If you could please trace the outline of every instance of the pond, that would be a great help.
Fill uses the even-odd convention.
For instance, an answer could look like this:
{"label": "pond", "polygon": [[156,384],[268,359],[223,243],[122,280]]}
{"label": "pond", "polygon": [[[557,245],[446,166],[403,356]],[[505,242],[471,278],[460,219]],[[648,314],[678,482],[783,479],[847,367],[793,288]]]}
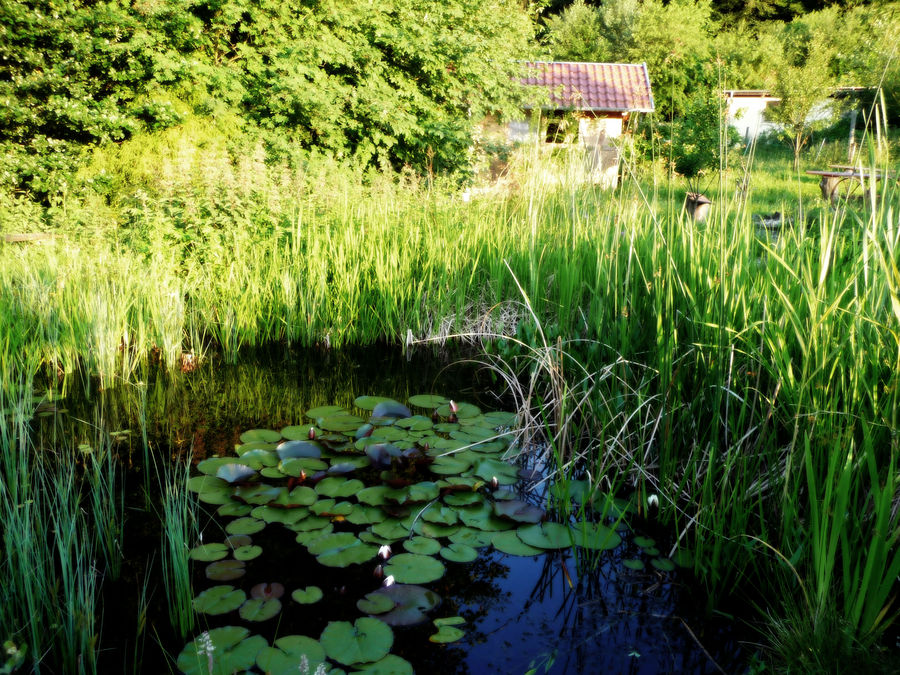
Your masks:
{"label": "pond", "polygon": [[[39,416],[39,443],[46,445],[65,435],[87,448],[104,434],[126,467],[122,573],[103,582],[100,672],[110,672],[130,662],[146,673],[180,668],[183,672],[292,672],[341,671],[446,673],[735,672],[750,657],[732,620],[704,618],[702,587],[668,557],[673,538],[634,515],[625,495],[605,495],[574,479],[563,496],[543,463],[542,448],[522,447],[510,409],[491,373],[469,359],[428,350],[411,353],[379,346],[337,351],[275,349],[246,354],[236,366],[211,361],[176,377],[149,372],[145,383],[126,383],[103,392],[71,389]],[[176,586],[166,585],[161,573],[167,545],[160,474],[184,485],[189,461],[191,495],[200,495],[196,541],[190,541],[190,593],[196,620],[183,637],[173,625]]]}

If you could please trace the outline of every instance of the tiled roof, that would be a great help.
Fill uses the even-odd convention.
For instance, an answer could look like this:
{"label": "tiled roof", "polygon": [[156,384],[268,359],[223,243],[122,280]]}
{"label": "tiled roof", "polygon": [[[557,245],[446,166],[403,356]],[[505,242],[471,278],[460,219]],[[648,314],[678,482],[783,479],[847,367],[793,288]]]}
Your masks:
{"label": "tiled roof", "polygon": [[574,62],[525,62],[526,71],[523,80],[523,84],[544,87],[550,91],[550,101],[541,103],[541,107],[547,108],[592,111],[649,112],[655,109],[646,64],[625,64]]}

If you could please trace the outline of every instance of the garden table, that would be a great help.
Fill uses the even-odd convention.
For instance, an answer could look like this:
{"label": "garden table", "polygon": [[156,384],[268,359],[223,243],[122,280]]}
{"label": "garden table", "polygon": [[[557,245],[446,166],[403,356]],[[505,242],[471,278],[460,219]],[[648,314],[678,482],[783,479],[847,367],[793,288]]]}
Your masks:
{"label": "garden table", "polygon": [[841,183],[848,180],[858,182],[864,189],[866,180],[871,178],[877,180],[887,177],[894,178],[890,173],[886,175],[883,171],[866,169],[843,165],[831,165],[830,170],[807,170],[806,174],[821,176],[819,185],[824,199],[832,203],[837,202],[838,194]]}

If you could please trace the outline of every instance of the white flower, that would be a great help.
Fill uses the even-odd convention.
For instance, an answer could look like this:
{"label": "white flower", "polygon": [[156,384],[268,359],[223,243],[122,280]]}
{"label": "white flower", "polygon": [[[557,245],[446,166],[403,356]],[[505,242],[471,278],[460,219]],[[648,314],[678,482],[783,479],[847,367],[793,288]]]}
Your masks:
{"label": "white flower", "polygon": [[657,494],[650,494],[647,499],[647,503],[648,507],[657,507],[658,509],[659,504],[659,500]]}
{"label": "white flower", "polygon": [[392,551],[390,545],[382,545],[379,550],[378,554],[383,560],[387,560],[390,556]]}
{"label": "white flower", "polygon": [[388,575],[384,580],[382,585],[383,587],[387,587],[391,586],[395,584],[395,579],[393,575]]}

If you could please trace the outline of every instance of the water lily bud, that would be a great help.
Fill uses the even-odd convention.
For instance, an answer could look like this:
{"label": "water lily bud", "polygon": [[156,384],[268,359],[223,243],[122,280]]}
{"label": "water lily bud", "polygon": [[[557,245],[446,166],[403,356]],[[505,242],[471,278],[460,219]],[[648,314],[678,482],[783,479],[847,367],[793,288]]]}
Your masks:
{"label": "water lily bud", "polygon": [[384,576],[383,568],[382,565],[377,565],[374,570],[373,572],[373,576],[377,579],[382,579]]}
{"label": "water lily bud", "polygon": [[498,478],[495,476],[492,478],[490,483],[492,490],[497,490],[499,487],[499,483]]}
{"label": "water lily bud", "polygon": [[440,422],[440,417],[436,409],[435,409],[432,414],[432,420],[435,424],[436,423]]}
{"label": "water lily bud", "polygon": [[383,560],[387,560],[391,554],[391,547],[388,545],[382,545],[379,550],[378,554]]}
{"label": "water lily bud", "polygon": [[315,428],[310,426],[308,434],[308,439],[310,440],[314,440],[315,438]]}
{"label": "water lily bud", "polygon": [[383,581],[382,585],[383,587],[387,587],[391,586],[395,584],[395,579],[393,575],[388,575]]}
{"label": "water lily bud", "polygon": [[457,404],[452,400],[450,400],[449,405],[451,412],[456,413],[457,413],[459,409],[458,404]]}

